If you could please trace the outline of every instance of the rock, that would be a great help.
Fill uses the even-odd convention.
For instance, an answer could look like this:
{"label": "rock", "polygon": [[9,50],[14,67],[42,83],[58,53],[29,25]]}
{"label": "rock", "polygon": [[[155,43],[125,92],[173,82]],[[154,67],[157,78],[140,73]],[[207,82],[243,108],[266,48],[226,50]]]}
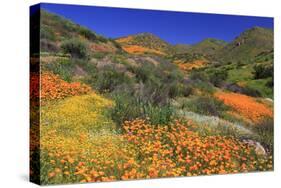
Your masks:
{"label": "rock", "polygon": [[257,155],[265,155],[263,156],[267,155],[266,151],[262,145],[258,142],[251,140],[244,140],[244,143],[246,143],[250,145],[251,146],[255,147],[255,151]]}
{"label": "rock", "polygon": [[259,155],[266,155],[266,152],[263,146],[258,142],[256,144],[255,152]]}

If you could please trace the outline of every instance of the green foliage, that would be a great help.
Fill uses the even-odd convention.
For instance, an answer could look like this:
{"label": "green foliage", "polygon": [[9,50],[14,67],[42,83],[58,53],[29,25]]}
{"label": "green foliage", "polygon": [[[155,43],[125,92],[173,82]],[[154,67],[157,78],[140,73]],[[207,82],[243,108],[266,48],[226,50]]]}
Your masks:
{"label": "green foliage", "polygon": [[217,116],[221,117],[228,108],[229,107],[225,106],[223,102],[216,99],[212,97],[208,96],[202,96],[186,101],[182,106],[182,108],[197,113],[205,115],[213,116]]}
{"label": "green foliage", "polygon": [[72,79],[74,63],[69,59],[61,58],[54,62],[49,63],[45,63],[41,65],[42,70],[44,70],[52,72],[55,74],[59,75],[63,80],[70,82]]}
{"label": "green foliage", "polygon": [[274,139],[273,140],[274,132],[274,124],[273,119],[266,119],[260,123],[252,128],[255,133],[257,133],[256,137],[255,135],[255,140],[259,141],[262,145],[266,146],[266,147],[269,151],[269,152],[273,153]]}
{"label": "green foliage", "polygon": [[114,70],[114,68],[107,66],[109,67],[106,67],[102,70],[98,71],[96,75],[95,74],[90,82],[90,84],[100,92],[104,93],[105,92],[111,92],[115,90],[119,87],[123,85],[131,85],[132,81],[128,76],[121,72]]}
{"label": "green foliage", "polygon": [[210,74],[210,81],[213,85],[217,87],[221,86],[222,83],[226,80],[228,76],[228,72],[220,70],[218,70],[214,71],[214,72]]}
{"label": "green foliage", "polygon": [[190,79],[193,80],[197,80],[204,81],[204,82],[208,81],[208,76],[205,72],[199,71],[192,71],[189,76]]}
{"label": "green foliage", "polygon": [[52,41],[55,41],[56,39],[56,37],[54,31],[48,27],[44,25],[43,24],[40,28],[40,40],[45,39]]}
{"label": "green foliage", "polygon": [[193,53],[197,53],[207,55],[211,55],[215,54],[218,50],[222,49],[227,43],[225,41],[211,38],[208,38],[192,46],[191,47],[190,51]]}
{"label": "green foliage", "polygon": [[74,39],[69,39],[71,40],[64,41],[61,46],[62,49],[64,53],[69,53],[74,58],[80,58],[84,59],[87,58],[88,54],[87,47],[86,43],[81,41],[82,40]]}
{"label": "green foliage", "polygon": [[132,120],[138,118],[148,118],[152,124],[156,125],[161,124],[168,124],[172,120],[174,112],[172,107],[170,105],[160,106],[154,105],[148,102],[145,102],[139,98],[132,95],[128,93],[120,93],[116,94],[116,93],[112,96],[115,102],[115,106],[112,110],[111,112],[111,116],[112,120],[116,122],[119,128],[122,129],[122,123],[127,120]]}
{"label": "green foliage", "polygon": [[256,79],[260,79],[269,77],[273,77],[273,66],[272,66],[265,64],[258,64],[254,66],[254,78]]}
{"label": "green foliage", "polygon": [[79,31],[78,29],[79,34],[83,36],[89,40],[91,41],[95,41],[97,38],[96,34],[90,30],[84,27],[79,27]]}
{"label": "green foliage", "polygon": [[244,61],[249,62],[262,52],[272,50],[273,48],[273,31],[269,29],[258,27],[254,27],[250,29],[245,31],[233,41],[220,50],[215,54],[217,60],[223,62],[234,61],[232,62]]}

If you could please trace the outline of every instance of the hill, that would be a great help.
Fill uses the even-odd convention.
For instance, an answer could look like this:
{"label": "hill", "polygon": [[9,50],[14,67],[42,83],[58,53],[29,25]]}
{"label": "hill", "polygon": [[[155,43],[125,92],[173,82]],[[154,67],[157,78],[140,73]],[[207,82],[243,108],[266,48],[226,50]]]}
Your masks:
{"label": "hill", "polygon": [[241,61],[249,61],[259,54],[265,51],[269,51],[273,49],[273,32],[272,30],[260,27],[254,27],[248,30],[247,30],[242,33],[230,43],[220,50],[218,52],[216,55],[216,59],[217,59],[224,62],[232,61],[236,62]]}
{"label": "hill", "polygon": [[171,51],[172,50],[172,46],[168,43],[157,36],[151,33],[138,33],[140,34],[131,35],[124,37],[116,39],[116,42],[118,42],[126,52],[134,54],[139,54],[150,53],[160,55],[165,55]]}
{"label": "hill", "polygon": [[197,53],[207,55],[212,55],[216,53],[217,51],[221,49],[225,46],[226,46],[227,42],[224,42],[226,41],[210,38],[208,38],[196,44],[192,45],[189,51],[192,53]]}
{"label": "hill", "polygon": [[69,39],[76,40],[74,39],[80,40],[85,43],[91,52],[103,52],[114,53],[121,50],[119,45],[114,41],[97,34],[91,30],[87,28],[74,23],[58,15],[50,13],[44,10],[41,10],[40,36],[41,48],[41,52],[51,52],[56,53],[60,52],[60,48],[64,41],[71,40]]}

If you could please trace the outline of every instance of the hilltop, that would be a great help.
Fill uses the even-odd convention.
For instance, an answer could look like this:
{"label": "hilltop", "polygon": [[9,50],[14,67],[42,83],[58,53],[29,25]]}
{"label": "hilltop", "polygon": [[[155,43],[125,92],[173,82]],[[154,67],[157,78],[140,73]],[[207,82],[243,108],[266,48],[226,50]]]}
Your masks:
{"label": "hilltop", "polygon": [[153,53],[159,55],[165,55],[169,53],[172,47],[171,45],[157,36],[151,33],[138,33],[140,34],[131,35],[124,37],[116,39],[116,42],[118,42],[126,52],[136,54],[149,53]]}
{"label": "hilltop", "polygon": [[220,50],[218,52],[216,55],[216,58],[221,61],[236,61],[234,62],[243,61],[249,61],[259,54],[265,51],[269,51],[273,49],[273,32],[272,30],[260,27],[254,27],[252,28],[247,30],[242,33],[237,37],[230,43]]}
{"label": "hilltop", "polygon": [[195,44],[190,47],[189,52],[193,53],[197,53],[207,55],[213,55],[218,52],[218,50],[222,49],[223,47],[227,45],[227,41],[226,43],[225,41],[212,38],[207,38],[200,42]]}

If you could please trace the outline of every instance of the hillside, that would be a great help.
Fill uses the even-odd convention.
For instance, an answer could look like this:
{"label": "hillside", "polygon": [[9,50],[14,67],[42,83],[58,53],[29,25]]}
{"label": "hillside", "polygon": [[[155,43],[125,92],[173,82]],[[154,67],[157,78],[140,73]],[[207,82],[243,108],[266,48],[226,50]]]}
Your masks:
{"label": "hillside", "polygon": [[226,62],[232,61],[236,62],[241,61],[249,61],[255,57],[257,55],[265,51],[269,51],[273,49],[273,31],[269,29],[258,27],[254,27],[252,28],[247,30],[242,33],[230,43],[220,50],[218,52],[216,55],[216,58],[221,61]]}
{"label": "hillside", "polygon": [[60,16],[53,14],[47,12],[41,9],[41,24],[40,31],[41,45],[40,43],[41,48],[41,52],[51,52],[56,53],[60,52],[60,47],[64,41],[71,39],[76,40],[74,39],[80,40],[86,44],[90,51],[94,53],[97,52],[114,53],[120,50],[120,46],[113,40],[108,39],[100,35],[99,35],[87,28],[74,23]]}
{"label": "hillside", "polygon": [[132,35],[116,39],[116,40],[122,47],[126,52],[136,54],[150,53],[160,55],[165,55],[170,52],[171,48],[172,48],[170,44],[151,33],[140,33],[138,34]]}
{"label": "hillside", "polygon": [[204,39],[204,40],[196,44],[192,45],[190,49],[188,50],[192,53],[197,53],[207,55],[214,55],[216,53],[225,46],[228,44],[225,41],[211,38],[207,38],[209,39]]}
{"label": "hillside", "polygon": [[[48,184],[111,181],[149,178],[236,173],[273,170],[273,121],[274,117],[273,100],[273,70],[274,52],[270,44],[273,40],[268,30],[261,28],[254,28],[245,32],[229,44],[217,39],[207,39],[195,45],[172,45],[150,33],[142,33],[115,39],[110,39],[60,16],[41,10],[40,51],[40,73],[32,73],[30,78],[31,96],[31,104],[36,104],[30,118],[40,120],[40,138],[38,134],[38,122],[30,122],[31,137],[41,141],[40,147],[32,142],[30,159],[37,159],[40,152],[40,160],[31,160],[31,177],[40,174],[40,183]],[[249,61],[238,61],[242,58]],[[37,90],[40,82],[40,92]]]}

